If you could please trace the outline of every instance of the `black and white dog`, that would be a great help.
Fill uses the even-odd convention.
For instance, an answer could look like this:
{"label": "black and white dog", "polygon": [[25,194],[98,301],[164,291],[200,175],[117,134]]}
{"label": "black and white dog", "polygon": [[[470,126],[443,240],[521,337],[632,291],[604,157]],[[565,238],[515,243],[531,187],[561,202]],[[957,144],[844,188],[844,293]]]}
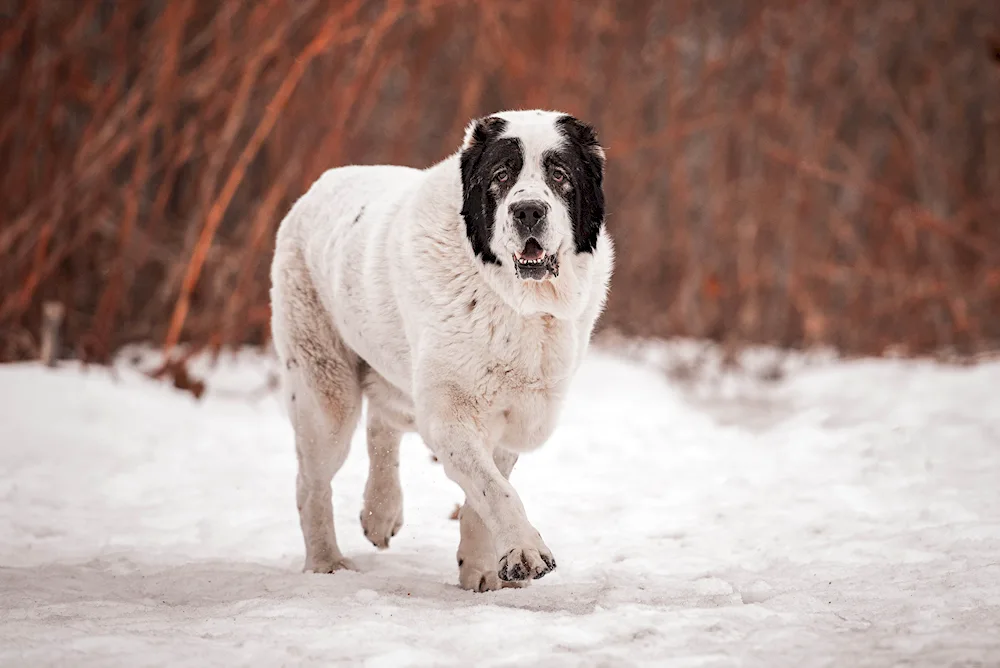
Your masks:
{"label": "black and white dog", "polygon": [[345,460],[364,397],[368,397],[367,434],[370,465],[361,522],[368,540],[383,549],[401,527],[403,514],[398,465],[401,433],[417,431],[467,497],[460,514],[459,579],[462,587],[480,592],[541,577],[556,567],[555,559],[530,521],[508,478],[519,453],[538,448],[551,434],[570,381],[580,363],[605,300],[612,271],[613,247],[604,225],[604,153],[592,128],[569,115],[542,111],[509,111],[471,122],[459,152],[424,170],[393,166],[351,166],[329,170],[299,199],[280,225],[272,271],[272,329],[284,376],[284,394],[295,433],[298,460],[297,501],[306,550],[305,571],[326,572],[353,567],[336,544],[330,482]]}

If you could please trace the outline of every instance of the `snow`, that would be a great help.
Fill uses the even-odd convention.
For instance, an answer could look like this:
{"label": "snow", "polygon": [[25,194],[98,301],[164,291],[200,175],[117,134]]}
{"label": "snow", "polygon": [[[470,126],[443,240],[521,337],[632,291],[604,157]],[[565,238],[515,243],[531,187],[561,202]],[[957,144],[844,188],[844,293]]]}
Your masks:
{"label": "snow", "polygon": [[30,363],[0,369],[0,665],[34,666],[509,665],[843,666],[1000,665],[1000,362],[961,367],[897,360],[843,362],[825,358],[793,366],[781,382],[681,383],[662,371],[662,352],[651,346],[643,355],[594,351],[577,378],[557,432],[542,450],[521,459],[512,477],[532,520],[558,558],[559,569],[526,589],[474,594],[457,588],[457,523],[448,518],[461,495],[415,436],[403,442],[405,525],[387,552],[377,552],[363,537],[357,521],[367,465],[361,433],[333,487],[340,543],[360,573],[301,574],[302,548],[293,495],[295,462],[291,430],[267,381],[273,361],[246,351],[208,372],[209,393],[199,401],[129,367],[49,370]]}

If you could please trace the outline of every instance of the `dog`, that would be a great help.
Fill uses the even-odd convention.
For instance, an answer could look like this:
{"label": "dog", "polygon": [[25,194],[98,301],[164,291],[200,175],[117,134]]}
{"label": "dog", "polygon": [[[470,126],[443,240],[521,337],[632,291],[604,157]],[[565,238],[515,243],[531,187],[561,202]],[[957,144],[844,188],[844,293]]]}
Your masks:
{"label": "dog", "polygon": [[294,431],[298,466],[296,496],[305,547],[304,571],[325,573],[355,568],[337,546],[330,482],[345,460],[366,397],[369,470],[360,520],[366,536],[377,548],[386,548],[403,524],[403,509],[399,475],[399,447],[402,434],[416,431],[442,464],[446,475],[464,490],[457,555],[460,587],[479,592],[524,585],[552,571],[557,564],[508,479],[519,454],[539,448],[552,433],[569,384],[586,351],[597,319],[604,308],[613,267],[613,245],[605,224],[605,153],[593,128],[567,113],[534,110],[502,112],[470,122],[458,151],[427,169],[380,165],[328,169],[293,206],[279,226],[271,272],[272,335],[281,366],[283,395]]}

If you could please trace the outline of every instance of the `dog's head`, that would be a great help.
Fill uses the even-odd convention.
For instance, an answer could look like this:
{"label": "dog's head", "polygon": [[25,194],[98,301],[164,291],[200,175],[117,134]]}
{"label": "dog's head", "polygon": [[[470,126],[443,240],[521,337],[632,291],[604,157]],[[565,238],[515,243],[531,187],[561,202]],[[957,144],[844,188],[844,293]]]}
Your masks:
{"label": "dog's head", "polygon": [[496,265],[521,281],[545,281],[559,276],[560,263],[572,259],[572,254],[594,253],[604,220],[603,180],[605,157],[593,128],[568,114],[539,111],[514,111],[501,113],[473,121],[467,128],[460,159],[463,197],[462,214],[473,250],[483,263]]}

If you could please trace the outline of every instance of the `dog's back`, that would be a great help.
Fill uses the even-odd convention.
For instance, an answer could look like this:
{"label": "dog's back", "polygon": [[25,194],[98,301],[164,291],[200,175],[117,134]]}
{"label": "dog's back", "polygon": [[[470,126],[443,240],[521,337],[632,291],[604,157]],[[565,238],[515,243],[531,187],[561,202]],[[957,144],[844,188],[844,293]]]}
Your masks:
{"label": "dog's back", "polygon": [[[335,328],[337,338],[354,352],[387,372],[395,381],[408,383],[408,350],[390,343],[399,340],[398,335],[377,343],[371,340],[372,332],[402,332],[402,323],[388,277],[383,274],[393,267],[387,259],[389,241],[400,235],[390,227],[398,218],[390,214],[418,188],[427,172],[413,168],[381,165],[342,167],[326,171],[295,204],[279,227],[272,270],[273,329],[276,349],[282,359],[286,358],[286,341],[291,327],[313,331],[320,327]],[[294,311],[287,303],[294,295],[311,294],[315,297],[309,305],[301,304]]]}

